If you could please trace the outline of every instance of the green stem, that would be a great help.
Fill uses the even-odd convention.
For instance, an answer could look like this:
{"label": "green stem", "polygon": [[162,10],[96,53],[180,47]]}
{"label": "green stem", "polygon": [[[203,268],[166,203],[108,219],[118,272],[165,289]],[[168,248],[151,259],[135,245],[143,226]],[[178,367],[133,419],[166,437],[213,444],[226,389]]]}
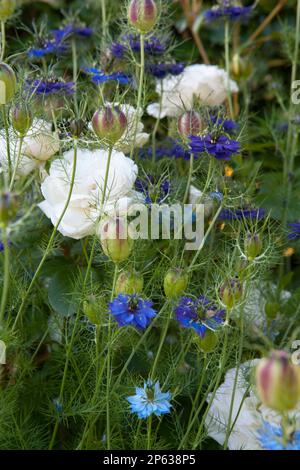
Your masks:
{"label": "green stem", "polygon": [[102,22],[102,46],[105,46],[105,42],[107,34],[107,23],[106,4],[106,0],[101,0],[101,4]]}
{"label": "green stem", "polygon": [[170,307],[170,310],[168,314],[167,319],[165,323],[165,326],[161,335],[159,346],[157,351],[156,355],[152,368],[150,375],[150,379],[154,380],[155,373],[156,369],[160,356],[161,352],[167,333],[172,315],[172,310]]}
{"label": "green stem", "polygon": [[1,54],[0,59],[1,63],[3,61],[5,56],[6,43],[6,39],[5,22],[3,21],[1,21]]}
{"label": "green stem", "polygon": [[8,177],[9,181],[11,179],[12,165],[11,159],[10,144],[10,139],[8,122],[7,118],[6,109],[5,105],[2,105],[2,112],[4,125],[5,129],[6,143],[7,156],[8,162]]}
{"label": "green stem", "polygon": [[147,426],[147,450],[151,450],[151,441],[152,425],[152,415],[150,415],[148,419]]}
{"label": "green stem", "polygon": [[145,39],[143,34],[141,34],[140,37],[140,55],[141,53],[140,72],[139,83],[138,92],[137,105],[136,110],[137,108],[135,127],[133,140],[130,154],[130,158],[132,158],[134,153],[136,137],[138,128],[139,120],[139,113],[140,109],[143,109],[142,97],[143,97],[144,76],[145,68],[145,58],[144,43],[144,39]]}
{"label": "green stem", "polygon": [[21,156],[21,152],[24,138],[24,136],[21,136],[20,138],[18,152],[17,159],[15,163],[13,173],[10,184],[9,191],[12,191],[18,168]]}
{"label": "green stem", "polygon": [[78,63],[77,52],[76,41],[74,38],[72,41],[72,54],[73,74],[73,80],[75,89],[74,90],[74,103],[76,115],[78,115],[78,107],[77,92],[77,88],[78,68]]}
{"label": "green stem", "polygon": [[156,137],[160,122],[160,119],[162,107],[163,87],[163,80],[161,80],[160,83],[160,90],[159,109],[159,114],[156,121],[153,132],[152,137],[152,160],[153,164],[155,164],[156,158]]}
{"label": "green stem", "polygon": [[229,21],[225,21],[225,37],[224,41],[225,47],[225,60],[227,76],[227,90],[228,98],[230,113],[231,117],[233,117],[233,109],[232,98],[230,90],[230,42],[229,25]]}
{"label": "green stem", "polygon": [[185,193],[183,201],[183,204],[187,204],[189,199],[189,194],[190,188],[193,172],[194,155],[192,153],[190,156],[189,172],[187,184]]}
{"label": "green stem", "polygon": [[7,299],[9,287],[9,276],[10,278],[9,269],[9,248],[7,231],[7,227],[3,225],[2,232],[2,238],[4,249],[3,255],[4,257],[4,270],[3,268],[4,276],[4,280],[3,284],[1,301],[0,312],[0,326],[2,325],[4,318]]}
{"label": "green stem", "polygon": [[20,319],[27,301],[29,295],[38,277],[52,247],[56,233],[61,222],[68,208],[71,198],[75,181],[76,170],[77,164],[77,140],[74,139],[74,154],[73,167],[72,171],[69,191],[65,205],[61,214],[56,224],[53,229],[51,236],[48,243],[44,254],[38,266],[27,290],[24,296],[13,325],[12,330],[16,328],[17,324]]}

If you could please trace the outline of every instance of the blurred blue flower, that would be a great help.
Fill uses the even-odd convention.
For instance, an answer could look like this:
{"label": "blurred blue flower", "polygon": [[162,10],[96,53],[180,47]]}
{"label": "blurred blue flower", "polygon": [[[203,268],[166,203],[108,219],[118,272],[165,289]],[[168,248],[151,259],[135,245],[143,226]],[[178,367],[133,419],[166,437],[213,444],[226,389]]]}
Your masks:
{"label": "blurred blue flower", "polygon": [[127,397],[127,400],[130,404],[131,412],[137,414],[140,419],[144,419],[148,417],[153,414],[159,417],[160,416],[169,413],[172,405],[170,404],[171,396],[171,392],[162,392],[158,381],[155,383],[150,380],[144,383],[144,387],[135,387],[136,395]]}
{"label": "blurred blue flower", "polygon": [[217,126],[223,129],[226,133],[230,133],[235,130],[236,130],[238,126],[237,125],[233,120],[222,118],[218,116],[211,115],[209,124],[212,124]]}
{"label": "blurred blue flower", "polygon": [[217,329],[224,323],[225,310],[220,310],[214,305],[204,296],[198,297],[200,298],[194,299],[187,297],[181,297],[178,304],[175,308],[175,318],[183,328],[193,328],[197,334],[203,338],[207,330],[207,329],[215,331]]}
{"label": "blurred blue flower", "polygon": [[204,18],[209,22],[213,22],[220,19],[224,20],[235,21],[243,21],[248,20],[252,11],[252,7],[245,7],[234,4],[237,2],[230,0],[223,0],[222,5],[217,5],[208,10],[204,12]]}
{"label": "blurred blue flower", "polygon": [[207,153],[215,157],[216,159],[229,160],[232,156],[240,151],[240,144],[238,141],[230,139],[230,138],[224,135],[220,135],[216,137],[214,137],[208,134],[204,136],[190,136],[190,148],[193,153]]}
{"label": "blurred blue flower", "polygon": [[[139,37],[129,34],[122,37],[120,41],[112,43],[110,50],[112,55],[116,58],[120,59],[124,58],[125,54],[131,49],[134,53],[140,53],[140,41]],[[144,45],[144,50],[146,55],[151,55],[155,56],[164,54],[166,50],[166,46],[157,38],[154,36],[147,37],[146,35]]]}
{"label": "blurred blue flower", "polygon": [[152,63],[147,63],[146,65],[146,69],[150,74],[159,79],[163,79],[164,78],[168,75],[174,75],[174,76],[178,75],[182,73],[184,69],[184,64],[180,63],[170,64],[164,63],[156,64]]}
{"label": "blurred blue flower", "polygon": [[82,38],[90,37],[93,33],[93,29],[85,26],[73,24],[71,23],[63,27],[63,28],[51,30],[51,32],[56,40],[56,41],[61,42],[73,35]]}
{"label": "blurred blue flower", "polygon": [[291,240],[296,240],[300,239],[300,222],[289,223],[288,225],[290,232],[288,235],[288,239]]}
{"label": "blurred blue flower", "polygon": [[163,202],[168,196],[170,192],[170,183],[167,179],[160,181],[156,181],[152,175],[147,175],[147,177],[143,179],[142,178],[138,178],[135,183],[136,190],[144,194],[145,198],[145,203],[150,205],[153,203],[157,204]]}
{"label": "blurred blue flower", "polygon": [[33,93],[44,95],[56,94],[65,95],[71,95],[74,91],[74,82],[65,82],[62,80],[54,78],[49,78],[47,79],[37,79],[31,82],[27,82],[26,87]]}
{"label": "blurred blue flower", "polygon": [[92,67],[87,67],[83,69],[86,73],[88,73],[92,75],[92,81],[97,84],[106,83],[104,82],[112,81],[116,81],[120,84],[122,85],[126,85],[132,82],[132,79],[127,75],[122,72],[114,72],[110,74],[105,74],[105,72]]}
{"label": "blurred blue flower", "polygon": [[46,40],[39,40],[39,41],[36,45],[29,49],[28,53],[27,53],[29,58],[41,58],[49,54],[55,54],[57,55],[62,54],[67,50],[66,46],[57,41],[53,39],[48,39]]}
{"label": "blurred blue flower", "polygon": [[259,442],[264,450],[289,450],[291,451],[300,450],[300,429],[290,434],[290,439],[285,444],[284,437],[282,428],[278,426],[271,424],[267,422],[263,422],[262,428],[258,430],[257,434]]}
{"label": "blurred blue flower", "polygon": [[242,209],[234,209],[224,208],[226,209],[222,209],[220,213],[218,218],[221,220],[228,220],[230,221],[235,220],[250,219],[254,219],[259,220],[265,217],[266,213],[265,209],[246,208]]}
{"label": "blurred blue flower", "polygon": [[153,302],[149,300],[145,300],[135,294],[131,295],[119,294],[109,305],[109,309],[110,313],[114,316],[119,326],[125,326],[130,325],[135,327],[138,329],[145,329],[150,323],[152,318],[156,316],[156,311],[152,308]]}

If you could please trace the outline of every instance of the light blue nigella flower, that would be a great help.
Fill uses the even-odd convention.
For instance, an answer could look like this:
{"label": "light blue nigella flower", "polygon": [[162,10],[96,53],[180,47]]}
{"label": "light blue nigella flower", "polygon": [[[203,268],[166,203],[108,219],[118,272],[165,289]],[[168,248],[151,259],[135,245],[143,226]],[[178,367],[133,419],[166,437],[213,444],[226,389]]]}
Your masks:
{"label": "light blue nigella flower", "polygon": [[170,404],[171,396],[171,392],[162,392],[160,387],[159,380],[155,383],[149,379],[148,381],[144,383],[144,388],[136,387],[136,394],[133,396],[127,397],[127,401],[131,404],[131,412],[137,414],[140,419],[144,419],[148,417],[153,414],[159,416],[169,413],[172,405]]}
{"label": "light blue nigella flower", "polygon": [[264,450],[300,450],[300,430],[291,433],[287,441],[288,442],[284,442],[283,435],[283,431],[281,427],[272,425],[268,422],[264,422],[262,428],[259,429],[257,433],[258,439],[261,445]]}

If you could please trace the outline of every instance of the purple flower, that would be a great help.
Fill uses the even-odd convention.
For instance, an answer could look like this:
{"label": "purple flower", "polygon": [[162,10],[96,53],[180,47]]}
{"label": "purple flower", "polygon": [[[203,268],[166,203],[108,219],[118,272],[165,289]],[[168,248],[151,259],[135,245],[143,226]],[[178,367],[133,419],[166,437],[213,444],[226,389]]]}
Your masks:
{"label": "purple flower", "polygon": [[163,79],[164,78],[168,75],[173,75],[175,76],[180,74],[184,70],[184,66],[182,63],[168,64],[162,63],[160,64],[146,64],[146,70],[155,77],[159,79]]}
{"label": "purple flower", "polygon": [[37,79],[31,82],[27,82],[27,88],[33,93],[44,95],[56,94],[65,95],[71,95],[74,91],[74,82],[65,82],[61,80],[54,78],[49,78],[47,79]]}
{"label": "purple flower", "polygon": [[231,139],[225,135],[221,135],[214,137],[208,134],[202,137],[198,136],[190,136],[190,148],[193,153],[207,153],[213,156],[219,160],[229,160],[232,156],[240,151],[240,143],[237,141]]}
{"label": "purple flower", "polygon": [[224,0],[222,5],[218,6],[214,6],[214,7],[204,12],[204,18],[209,22],[213,22],[221,19],[227,21],[225,20],[234,21],[243,21],[248,20],[250,15],[252,11],[252,7],[245,7],[231,4],[235,3],[230,0]]}
{"label": "purple flower", "polygon": [[289,232],[288,239],[291,240],[296,240],[300,239],[300,222],[296,222],[288,224],[289,230],[290,228],[290,234]]}
{"label": "purple flower", "polygon": [[153,302],[149,300],[145,300],[135,294],[131,295],[119,294],[109,305],[109,309],[110,313],[114,316],[119,326],[126,326],[130,325],[139,329],[145,329],[151,322],[152,318],[156,316],[156,311],[152,308]]}
{"label": "purple flower", "polygon": [[167,180],[160,181],[156,181],[152,175],[148,175],[145,179],[138,178],[135,183],[136,189],[145,195],[145,202],[150,205],[154,203],[158,204],[165,200],[168,196],[170,192],[170,182]]}
{"label": "purple flower", "polygon": [[39,42],[28,51],[28,57],[32,59],[33,58],[40,58],[45,56],[49,54],[58,54],[56,55],[63,54],[66,50],[66,46],[57,41],[53,39],[44,40],[40,39]]}
{"label": "purple flower", "polygon": [[[120,59],[124,58],[125,54],[131,49],[134,53],[140,53],[140,38],[131,34],[127,35],[123,36],[119,42],[114,42],[111,46],[110,50],[112,55],[117,58]],[[150,55],[155,56],[164,54],[166,50],[166,46],[159,41],[159,39],[154,36],[146,36],[144,44],[144,50],[146,55]]]}
{"label": "purple flower", "polygon": [[210,117],[210,123],[208,124],[214,124],[212,125],[217,126],[222,129],[227,133],[231,133],[233,131],[238,127],[236,123],[234,121],[220,117],[212,115]]}
{"label": "purple flower", "polygon": [[246,208],[242,209],[230,209],[224,208],[226,209],[222,209],[220,213],[218,218],[221,220],[226,220],[230,221],[235,220],[250,219],[254,219],[259,220],[265,217],[266,213],[267,212],[263,209]]}
{"label": "purple flower", "polygon": [[83,38],[90,37],[93,33],[93,29],[89,28],[90,27],[81,26],[73,24],[69,24],[64,27],[59,29],[55,29],[51,31],[51,32],[57,41],[61,42],[70,37],[71,35],[81,37],[79,38]]}
{"label": "purple flower", "polygon": [[194,299],[187,297],[181,297],[178,304],[175,308],[175,318],[183,328],[192,328],[202,339],[205,335],[207,329],[215,331],[218,328],[224,323],[225,311],[219,309],[203,296],[198,297],[200,298]]}
{"label": "purple flower", "polygon": [[126,85],[132,82],[132,79],[127,75],[122,72],[114,72],[110,74],[105,74],[105,72],[101,70],[99,70],[95,68],[89,67],[91,68],[84,68],[84,71],[92,75],[92,81],[97,84],[99,84],[111,81],[115,81],[122,85]]}

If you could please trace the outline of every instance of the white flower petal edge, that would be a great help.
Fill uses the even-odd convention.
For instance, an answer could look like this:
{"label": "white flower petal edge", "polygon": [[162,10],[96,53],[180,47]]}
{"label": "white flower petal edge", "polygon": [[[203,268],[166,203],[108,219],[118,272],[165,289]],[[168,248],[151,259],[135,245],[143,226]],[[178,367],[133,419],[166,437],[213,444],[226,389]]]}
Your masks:
{"label": "white flower petal edge", "polygon": [[[258,429],[262,426],[263,421],[267,421],[271,424],[276,425],[280,424],[281,418],[279,414],[262,405],[252,389],[247,394],[247,388],[250,382],[251,372],[258,362],[258,358],[241,364],[238,374],[238,379],[231,421],[231,425],[235,422],[234,427],[228,441],[228,448],[231,450],[262,450],[256,434]],[[206,426],[208,435],[215,440],[221,445],[225,443],[227,424],[228,426],[230,404],[233,391],[236,369],[234,368],[227,371],[224,382],[218,389],[206,418]],[[300,426],[300,402],[295,411],[290,412],[290,417],[296,420]],[[211,393],[206,400],[209,402],[211,398]],[[244,395],[246,396],[242,404]]]}
{"label": "white flower petal edge", "polygon": [[[176,76],[169,76],[162,80],[162,91],[163,89],[160,117],[177,117],[185,110],[187,111],[192,109],[196,97],[203,105],[216,106],[221,105],[226,99],[228,92],[238,92],[238,87],[235,81],[229,79],[226,71],[214,65],[195,64],[186,67],[180,75]],[[147,108],[148,114],[156,118],[159,118],[159,109],[160,107],[158,103],[152,103]],[[156,90],[159,96],[161,92],[161,81],[157,81]]]}
{"label": "white flower petal edge", "polygon": [[[102,198],[108,154],[107,150],[92,150],[78,148],[77,157],[77,165],[74,186],[69,206],[58,228],[63,235],[76,239],[80,239],[91,234],[95,233],[96,223],[100,215]],[[136,164],[122,153],[113,149],[108,177],[105,203],[102,209],[103,213],[108,214],[118,210],[124,214],[131,204],[141,200],[133,190],[138,171]],[[41,186],[41,190],[45,200],[38,205],[54,225],[57,223],[66,203],[70,187],[73,165],[74,153],[71,149],[63,155],[62,159],[55,160],[51,165],[49,175],[45,177]]]}

